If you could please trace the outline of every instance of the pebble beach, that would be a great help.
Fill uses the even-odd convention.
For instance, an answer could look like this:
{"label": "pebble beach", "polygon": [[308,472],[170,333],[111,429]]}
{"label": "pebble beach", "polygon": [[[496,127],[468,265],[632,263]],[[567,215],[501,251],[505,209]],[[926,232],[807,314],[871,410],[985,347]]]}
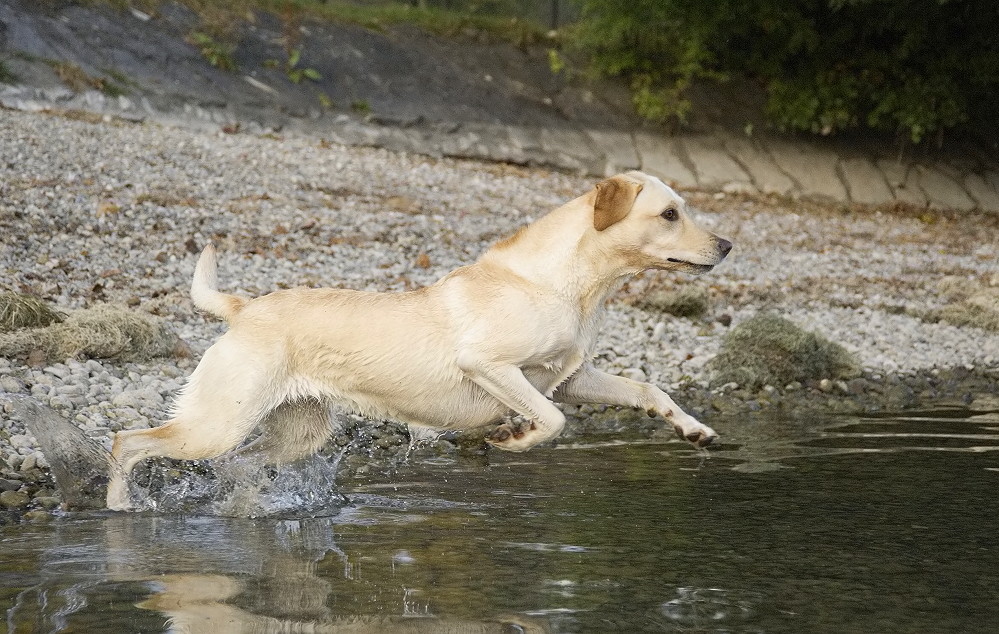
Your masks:
{"label": "pebble beach", "polygon": [[[223,323],[195,311],[187,294],[197,254],[209,240],[218,246],[220,288],[250,297],[293,286],[326,286],[396,292],[430,284],[457,266],[471,262],[492,243],[593,186],[594,179],[530,167],[433,158],[372,148],[345,147],[316,138],[207,132],[70,113],[66,116],[0,110],[0,290],[34,294],[66,312],[104,302],[126,306],[164,321],[187,345],[191,354],[125,363],[99,359],[0,359],[0,393],[28,394],[71,420],[93,439],[109,447],[113,431],[158,425],[166,419],[169,402],[206,348],[224,331]],[[626,284],[610,303],[595,363],[604,370],[659,384],[683,406],[688,394],[708,425],[712,396],[739,386],[713,387],[707,363],[717,354],[727,331],[761,311],[770,310],[841,345],[856,356],[868,381],[954,373],[994,376],[999,363],[999,331],[940,318],[957,300],[953,288],[967,295],[995,293],[999,285],[999,216],[866,208],[690,190],[683,192],[698,222],[736,244],[728,259],[708,275],[647,273]],[[48,466],[33,437],[0,404],[0,489],[17,494],[28,475]],[[706,313],[692,318],[664,314],[644,301],[651,293],[697,288],[710,299]],[[769,386],[771,392],[808,391],[809,386]],[[34,499],[55,498],[55,492],[35,486]],[[750,393],[741,400],[763,400]]]}

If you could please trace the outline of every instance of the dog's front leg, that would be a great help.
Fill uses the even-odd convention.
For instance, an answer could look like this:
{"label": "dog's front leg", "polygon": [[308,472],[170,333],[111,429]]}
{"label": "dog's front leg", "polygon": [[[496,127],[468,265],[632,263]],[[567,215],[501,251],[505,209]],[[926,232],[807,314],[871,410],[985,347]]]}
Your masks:
{"label": "dog's front leg", "polygon": [[531,426],[527,429],[518,429],[506,424],[500,426],[486,439],[493,445],[501,449],[512,451],[526,451],[535,445],[555,437],[562,431],[566,418],[557,407],[531,384],[518,366],[488,361],[465,353],[459,360],[459,366],[467,377],[509,408],[528,419]]}
{"label": "dog's front leg", "polygon": [[645,409],[651,415],[658,414],[670,421],[679,436],[700,447],[705,447],[719,437],[713,430],[686,413],[661,389],[653,385],[636,381],[623,377],[611,375],[596,369],[591,364],[585,364],[565,382],[557,388],[553,398],[557,401],[572,404],[601,403]]}

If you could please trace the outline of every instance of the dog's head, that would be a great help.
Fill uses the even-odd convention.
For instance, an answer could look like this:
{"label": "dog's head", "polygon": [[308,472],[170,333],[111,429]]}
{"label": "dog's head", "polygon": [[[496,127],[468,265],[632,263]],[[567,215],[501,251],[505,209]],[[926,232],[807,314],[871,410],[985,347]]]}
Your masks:
{"label": "dog's head", "polygon": [[722,261],[732,248],[732,243],[699,227],[686,212],[686,203],[676,192],[657,178],[638,171],[633,171],[606,179],[596,185],[593,207],[593,225],[601,240],[627,259],[629,266],[645,269],[679,270],[694,273],[706,272]]}

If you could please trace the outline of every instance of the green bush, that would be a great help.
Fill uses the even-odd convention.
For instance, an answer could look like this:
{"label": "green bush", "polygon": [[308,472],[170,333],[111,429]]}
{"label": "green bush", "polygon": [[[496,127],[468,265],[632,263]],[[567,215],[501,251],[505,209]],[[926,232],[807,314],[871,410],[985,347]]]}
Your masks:
{"label": "green bush", "polygon": [[993,26],[999,22],[999,4],[991,0],[803,0],[775,3],[764,0],[581,0],[582,18],[567,41],[574,42],[592,71],[604,76],[621,76],[631,83],[637,111],[653,120],[683,119],[691,107],[684,93],[692,80],[722,80],[735,75],[758,80],[768,95],[768,116],[778,128],[831,134],[852,129],[868,129],[902,135],[915,143],[955,128],[982,135],[994,131],[995,112],[999,111],[999,42]]}

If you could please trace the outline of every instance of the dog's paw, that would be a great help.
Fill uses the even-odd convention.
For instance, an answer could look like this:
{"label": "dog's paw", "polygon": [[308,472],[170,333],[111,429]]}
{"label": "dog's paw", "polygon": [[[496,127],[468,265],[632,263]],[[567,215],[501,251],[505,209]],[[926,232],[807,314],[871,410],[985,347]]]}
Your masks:
{"label": "dog's paw", "polygon": [[503,423],[495,428],[485,439],[488,443],[502,450],[519,452],[528,450],[538,442],[532,438],[537,427],[532,423],[527,427],[510,423]]}
{"label": "dog's paw", "polygon": [[109,510],[118,511],[130,511],[133,507],[129,490],[127,483],[124,479],[118,478],[112,478],[109,484],[106,499],[106,505]]}
{"label": "dog's paw", "polygon": [[718,438],[718,434],[714,430],[698,421],[689,415],[683,414],[672,421],[676,434],[681,438],[700,448],[706,447],[714,442]]}

